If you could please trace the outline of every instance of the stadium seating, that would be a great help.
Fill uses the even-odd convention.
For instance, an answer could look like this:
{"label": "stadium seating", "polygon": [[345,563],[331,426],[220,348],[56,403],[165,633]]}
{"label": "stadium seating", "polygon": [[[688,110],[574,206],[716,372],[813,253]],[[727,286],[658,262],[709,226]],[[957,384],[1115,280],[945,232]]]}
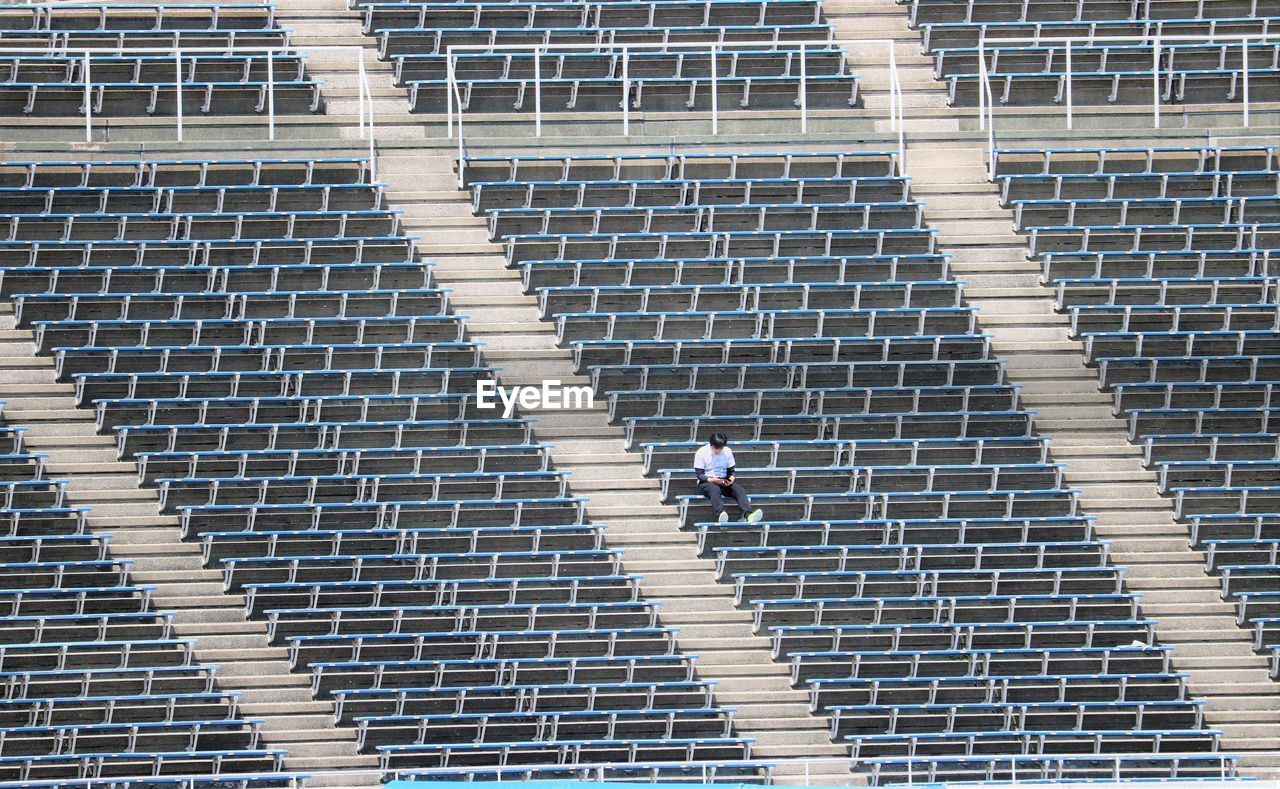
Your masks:
{"label": "stadium seating", "polygon": [[396,82],[408,88],[413,110],[439,113],[449,104],[450,47],[474,47],[452,52],[459,107],[489,112],[534,111],[538,101],[546,112],[615,110],[626,105],[638,110],[707,110],[714,102],[720,109],[858,106],[857,78],[847,71],[844,54],[833,42],[833,27],[823,21],[818,0],[615,0],[583,2],[560,0],[544,3],[467,0],[463,2],[350,0],[351,7],[362,12],[364,32],[377,37],[380,56],[393,64]]}
{"label": "stadium seating", "polygon": [[[875,784],[908,780],[1218,776],[1231,767],[1160,644],[1076,501],[976,322],[891,153],[849,152],[472,157],[464,163],[475,206],[572,354],[647,467],[738,599],[830,727]],[[767,515],[760,523],[716,523],[692,484],[691,455],[713,430],[729,433],[741,476]]]}
{"label": "stadium seating", "polygon": [[[218,689],[216,666],[199,663],[194,657],[191,640],[174,636],[171,612],[157,609],[151,600],[154,588],[131,581],[129,562],[111,558],[110,535],[88,532],[84,510],[66,505],[64,481],[49,477],[42,456],[25,450],[22,429],[6,425],[0,428],[4,531],[0,537],[0,571],[4,579],[0,600],[5,616],[0,631],[0,781],[22,781],[31,786],[77,786],[81,779],[117,776],[147,777],[147,786],[185,786],[217,785],[231,785],[240,774],[259,773],[246,787],[288,786],[290,779],[279,774],[283,751],[264,747],[259,740],[260,721],[240,714],[238,694]],[[197,775],[189,784],[168,776]]]}
{"label": "stadium seating", "polygon": [[[1035,0],[1006,3],[976,0],[898,0],[909,7],[910,23],[921,31],[924,51],[935,58],[935,76],[948,83],[950,102],[971,105],[978,102],[979,52],[985,50],[994,101],[1007,104],[1030,105],[1065,102],[1069,73],[1075,103],[1151,103],[1153,91],[1153,66],[1158,62],[1160,73],[1155,88],[1163,102],[1241,102],[1248,93],[1251,100],[1274,101],[1280,94],[1280,45],[1274,37],[1280,17],[1280,6],[1270,1],[1205,3],[1183,2],[1120,3],[1085,0],[1074,5]],[[1073,39],[1070,54],[1064,40]],[[1243,44],[1241,36],[1256,37]]]}
{"label": "stadium seating", "polygon": [[1020,212],[1020,229],[1034,239],[1046,282],[1056,288],[1057,308],[1070,314],[1072,330],[1084,343],[1087,361],[1098,368],[1102,387],[1113,394],[1115,413],[1126,421],[1131,441],[1142,444],[1146,463],[1157,472],[1160,491],[1170,497],[1176,516],[1190,525],[1193,543],[1205,551],[1207,570],[1221,576],[1223,596],[1237,604],[1239,624],[1253,630],[1255,647],[1272,655],[1273,673],[1280,679],[1280,631],[1275,627],[1280,586],[1276,547],[1280,534],[1280,490],[1276,483],[1280,460],[1280,425],[1275,418],[1280,294],[1269,257],[1276,244],[1270,234],[1280,214],[1273,200],[1280,168],[1276,146],[1087,150],[1001,151],[998,157],[998,178],[1005,202]]}
{"label": "stadium seating", "polygon": [[[472,765],[537,773],[763,781],[768,766],[748,761],[751,741],[734,732],[731,709],[722,708],[638,589],[570,490],[523,418],[498,419],[475,407],[475,380],[493,375],[413,248],[362,159],[0,163],[0,201],[9,220],[3,289],[64,380],[74,382],[81,406],[95,408],[100,429],[116,435],[121,456],[137,461],[142,482],[159,490],[164,511],[178,515],[186,538],[200,543],[208,567],[222,568],[227,589],[246,596],[249,615],[267,621],[271,641],[287,648],[294,671],[309,673],[317,697],[334,700],[340,724],[353,727],[363,751],[378,755],[385,773],[470,774]],[[62,531],[80,585],[106,586],[86,625],[96,633],[132,633],[146,605],[115,603],[122,573],[67,513]],[[163,619],[132,645],[129,669],[153,685],[178,685],[141,657],[183,665],[182,644],[162,639]],[[252,724],[223,713],[179,731],[206,748],[240,746]],[[54,500],[55,489],[37,479],[0,488],[14,508],[12,538],[24,537],[29,497]],[[33,582],[48,583],[65,565],[32,565],[19,544],[0,544]],[[183,675],[199,711],[230,705],[208,681],[196,690]],[[170,750],[185,747],[168,728],[153,738]],[[35,625],[12,619],[7,630],[18,634]],[[108,727],[103,742],[134,734]],[[7,646],[0,661],[28,659]],[[40,560],[57,547],[42,543]]]}
{"label": "stadium seating", "polygon": [[321,107],[320,84],[305,74],[303,57],[285,51],[274,55],[263,49],[287,47],[287,33],[275,23],[273,7],[263,3],[118,3],[72,2],[17,4],[0,6],[0,109],[7,115],[78,115],[88,110],[95,116],[171,115],[177,113],[179,83],[184,113],[264,113],[271,103],[279,113],[315,112]]}

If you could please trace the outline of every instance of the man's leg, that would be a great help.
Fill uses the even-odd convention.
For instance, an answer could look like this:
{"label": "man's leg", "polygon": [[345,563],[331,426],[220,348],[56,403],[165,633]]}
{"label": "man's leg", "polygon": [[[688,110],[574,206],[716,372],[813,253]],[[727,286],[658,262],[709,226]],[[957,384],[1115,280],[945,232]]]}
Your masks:
{"label": "man's leg", "polygon": [[730,496],[734,498],[740,508],[743,518],[751,522],[756,522],[762,519],[764,512],[757,510],[753,510],[748,494],[740,484],[735,482],[725,492]]}
{"label": "man's leg", "polygon": [[709,499],[714,515],[718,517],[724,510],[722,487],[716,483],[710,482],[700,482],[699,489],[703,496]]}
{"label": "man's leg", "polygon": [[734,498],[738,505],[744,515],[752,510],[751,503],[747,493],[741,484],[735,482],[724,491],[731,497]]}

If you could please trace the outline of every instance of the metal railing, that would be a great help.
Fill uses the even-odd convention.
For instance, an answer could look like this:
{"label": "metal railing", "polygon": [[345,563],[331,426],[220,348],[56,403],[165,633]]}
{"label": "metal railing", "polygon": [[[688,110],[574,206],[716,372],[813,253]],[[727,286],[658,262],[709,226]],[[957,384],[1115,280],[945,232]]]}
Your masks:
{"label": "metal railing", "polygon": [[1240,95],[1242,106],[1242,125],[1248,129],[1251,123],[1249,59],[1250,45],[1256,43],[1280,43],[1280,33],[1244,34],[1215,34],[1205,35],[1096,36],[1076,37],[1015,37],[991,39],[981,38],[978,45],[978,105],[980,129],[986,131],[990,167],[994,169],[994,154],[996,141],[994,92],[992,88],[990,70],[987,64],[989,51],[1023,45],[1061,46],[1064,54],[1064,82],[1062,91],[1066,128],[1074,129],[1075,110],[1072,67],[1073,53],[1083,48],[1109,45],[1122,46],[1150,46],[1152,50],[1151,78],[1152,94],[1151,106],[1152,128],[1160,129],[1162,102],[1161,79],[1168,73],[1162,67],[1162,53],[1167,50],[1171,51],[1179,44],[1192,44],[1233,46],[1238,44],[1240,48],[1240,64],[1238,70],[1229,67],[1221,73],[1240,74]]}
{"label": "metal railing", "polygon": [[[1124,753],[1112,754],[1074,754],[1083,761],[1095,761],[1095,766],[1078,775],[1077,784],[1062,776],[1054,779],[1064,789],[1121,789],[1132,786],[1132,780],[1144,777],[1148,780],[1178,781],[1169,776],[1167,768],[1147,767],[1147,776],[1142,776],[1143,763],[1162,756],[1175,763],[1221,758],[1217,776],[1201,774],[1184,779],[1205,788],[1236,786],[1237,782],[1232,764],[1240,757],[1234,752],[1208,751],[1165,754]],[[784,763],[770,759],[712,760],[704,763],[686,762],[644,761],[645,765],[652,767],[669,766],[674,769],[690,771],[700,768],[714,773],[732,768],[760,768],[773,782],[801,786],[830,785],[830,772],[821,773],[814,769],[819,766],[842,765],[848,766],[850,783],[855,779],[854,770],[877,762],[899,762],[905,766],[905,776],[894,776],[896,786],[929,785],[936,786],[949,779],[930,770],[928,757],[887,757],[881,760],[866,760],[851,756],[839,757],[799,757],[785,760],[785,764],[804,768],[800,776],[777,776],[776,769]],[[962,761],[976,765],[991,764],[997,782],[1015,784],[1021,781],[1034,782],[1044,780],[1044,770],[1036,766],[1037,756],[1033,754],[998,755],[938,756],[940,762]],[[438,774],[449,775],[456,774],[457,768],[400,769],[395,775],[410,780],[415,776]],[[603,774],[612,769],[630,769],[632,764],[607,762],[592,765],[586,768]],[[499,767],[484,769],[521,777],[528,767]],[[697,778],[685,778],[684,783],[696,782]],[[964,782],[971,782],[982,779],[969,778]],[[1069,760],[1074,755],[1064,754]]]}
{"label": "metal railing", "polygon": [[[268,140],[276,140],[276,61],[285,58],[305,61],[305,56],[291,46],[235,46],[229,47],[103,47],[71,48],[7,47],[0,50],[0,56],[28,55],[46,57],[62,57],[79,60],[82,77],[85,142],[93,142],[94,113],[92,100],[94,89],[110,83],[93,83],[92,65],[95,57],[112,57],[119,58],[142,57],[172,60],[174,68],[174,86],[185,86],[193,82],[183,78],[183,65],[203,57],[218,55],[237,55],[264,56],[267,70],[265,105],[262,111],[265,116]],[[366,49],[359,46],[338,46],[321,45],[306,47],[307,52],[346,53],[353,58],[358,77],[358,118],[359,138],[368,142],[369,154],[372,160],[376,134],[373,103],[365,62]],[[175,89],[176,141],[184,141],[186,113],[184,105],[184,89]],[[48,87],[57,87],[57,83],[51,83]]]}
{"label": "metal railing", "polygon": [[631,100],[630,58],[632,50],[689,50],[710,54],[710,72],[706,78],[710,92],[710,109],[702,112],[689,111],[688,117],[709,119],[712,135],[720,134],[719,86],[724,78],[717,73],[719,55],[741,49],[799,51],[797,79],[799,83],[797,103],[800,134],[807,134],[809,122],[807,57],[810,50],[839,48],[845,54],[852,49],[885,47],[888,52],[890,111],[891,130],[897,135],[899,169],[905,173],[906,155],[902,92],[892,40],[809,39],[792,41],[771,38],[757,41],[748,40],[725,42],[536,44],[504,45],[499,48],[487,45],[452,45],[448,47],[446,59],[447,125],[449,137],[457,140],[459,186],[464,187],[465,146],[463,127],[464,106],[457,71],[458,58],[474,52],[490,54],[496,53],[532,52],[534,59],[533,77],[534,101],[533,123],[535,136],[542,137],[543,117],[541,59],[548,54],[579,51],[621,54],[620,97],[622,136],[630,136]]}

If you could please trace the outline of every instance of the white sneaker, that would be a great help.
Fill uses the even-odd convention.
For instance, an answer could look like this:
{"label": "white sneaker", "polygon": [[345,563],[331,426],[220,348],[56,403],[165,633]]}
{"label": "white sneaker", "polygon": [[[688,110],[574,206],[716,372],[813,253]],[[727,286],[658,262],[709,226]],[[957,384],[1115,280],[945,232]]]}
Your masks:
{"label": "white sneaker", "polygon": [[718,523],[724,524],[729,522],[729,515],[727,511],[722,511],[717,518]]}
{"label": "white sneaker", "polygon": [[763,510],[757,508],[750,513],[747,518],[747,522],[754,523],[761,521],[764,515]]}

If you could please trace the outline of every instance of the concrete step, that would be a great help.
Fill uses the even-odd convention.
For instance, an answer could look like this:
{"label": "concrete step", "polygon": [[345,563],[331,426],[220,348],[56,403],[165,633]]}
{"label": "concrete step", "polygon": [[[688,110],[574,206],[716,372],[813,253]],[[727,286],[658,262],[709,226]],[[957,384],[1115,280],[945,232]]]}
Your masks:
{"label": "concrete step", "polygon": [[[382,785],[382,773],[375,769],[368,769],[368,765],[362,762],[363,769],[354,768],[337,771],[331,770],[322,765],[312,765],[308,772],[307,787],[330,789],[336,789],[350,787],[376,787]],[[376,768],[376,760],[373,756],[368,759]]]}
{"label": "concrete step", "polygon": [[206,605],[200,607],[184,608],[177,610],[175,619],[184,633],[189,632],[198,634],[198,628],[223,625],[228,628],[239,628],[252,627],[265,635],[265,624],[258,622],[249,622],[245,617],[242,607],[229,605],[222,607]]}
{"label": "concrete step", "polygon": [[89,526],[96,531],[104,531],[114,533],[123,528],[169,528],[179,526],[178,517],[166,515],[155,515],[120,513],[101,514],[104,505],[96,505],[90,509],[90,513],[87,519]]}
{"label": "concrete step", "polygon": [[[559,461],[563,458],[571,458],[584,457],[592,459],[598,458],[621,462],[625,459],[629,463],[637,459],[638,455],[628,453],[620,431],[616,437],[610,437],[583,439],[564,439],[555,442],[553,456]],[[561,461],[562,466],[572,461]]]}
{"label": "concrete step", "polygon": [[278,673],[260,675],[248,674],[237,675],[232,679],[224,680],[222,684],[243,691],[245,700],[263,701],[265,696],[278,695],[274,697],[282,699],[293,699],[299,690],[305,692],[307,700],[311,698],[310,688],[312,682],[306,674]]}
{"label": "concrete step", "polygon": [[192,590],[182,588],[176,589],[164,589],[158,594],[153,594],[153,600],[158,608],[173,609],[206,607],[229,608],[243,608],[245,604],[245,599],[242,595],[222,594],[220,584],[216,591],[209,586]]}
{"label": "concrete step", "polygon": [[[85,450],[78,454],[91,453],[100,453],[88,458],[81,458],[82,462],[69,462],[65,460],[53,460],[46,462],[45,467],[50,474],[66,476],[76,481],[83,477],[90,477],[104,479],[109,475],[127,478],[133,485],[137,485],[137,467],[134,463],[115,460],[115,450]],[[110,454],[110,460],[98,458]]]}
{"label": "concrete step", "polygon": [[118,463],[110,465],[128,468],[127,473],[77,469],[73,467],[69,469],[63,465],[55,463],[48,469],[51,474],[66,476],[68,489],[78,499],[101,496],[111,500],[158,500],[155,490],[139,490],[136,468],[131,464]]}
{"label": "concrete step", "polygon": [[568,439],[577,439],[597,437],[608,438],[614,437],[620,432],[618,428],[607,425],[595,427],[567,425],[569,426],[541,425],[535,424],[535,431],[540,440],[546,440],[558,442]]}
{"label": "concrete step", "polygon": [[769,760],[780,758],[807,759],[826,757],[830,758],[846,756],[848,752],[846,747],[829,742],[825,747],[818,744],[783,744],[763,746],[757,744],[753,751],[753,755],[757,758]]}
{"label": "concrete step", "polygon": [[[365,754],[346,756],[324,756],[321,748],[318,754],[291,754],[285,763],[291,771],[306,774],[313,777],[320,771],[340,770],[344,771],[337,783],[317,784],[309,777],[306,787],[321,786],[352,786],[363,785],[374,786],[378,783],[355,784],[346,771],[367,771],[377,766],[377,757]],[[335,737],[335,742],[342,742]]]}

